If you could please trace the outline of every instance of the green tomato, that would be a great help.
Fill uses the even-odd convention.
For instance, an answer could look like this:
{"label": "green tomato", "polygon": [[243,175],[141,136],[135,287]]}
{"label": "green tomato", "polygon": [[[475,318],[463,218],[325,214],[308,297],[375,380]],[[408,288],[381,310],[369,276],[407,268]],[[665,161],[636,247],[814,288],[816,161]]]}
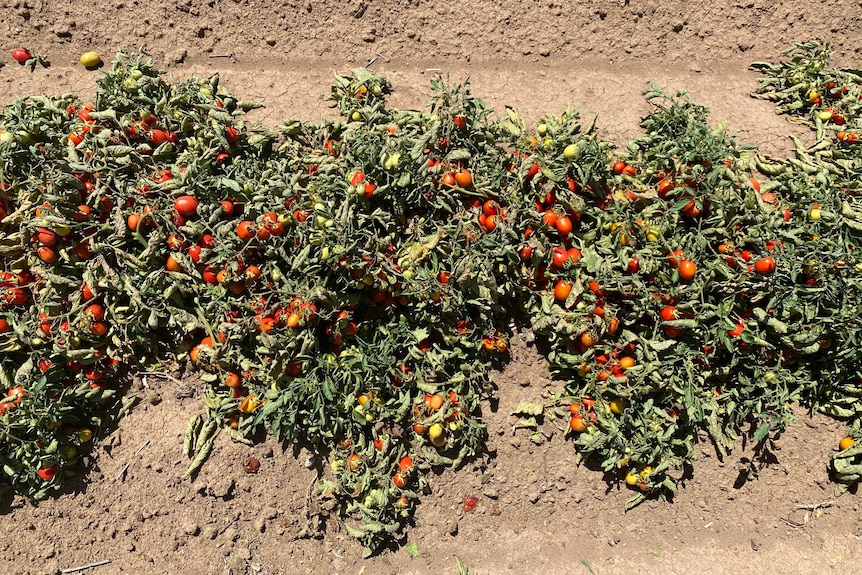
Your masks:
{"label": "green tomato", "polygon": [[538,135],[543,137],[547,134],[548,130],[547,125],[543,123],[537,125],[537,133]]}
{"label": "green tomato", "polygon": [[399,167],[400,159],[400,153],[395,152],[384,154],[383,161],[383,166],[385,170],[389,171],[393,171]]}
{"label": "green tomato", "polygon": [[572,144],[567,145],[563,152],[563,155],[566,160],[572,160],[577,156],[578,152],[578,148],[576,144],[572,143]]}

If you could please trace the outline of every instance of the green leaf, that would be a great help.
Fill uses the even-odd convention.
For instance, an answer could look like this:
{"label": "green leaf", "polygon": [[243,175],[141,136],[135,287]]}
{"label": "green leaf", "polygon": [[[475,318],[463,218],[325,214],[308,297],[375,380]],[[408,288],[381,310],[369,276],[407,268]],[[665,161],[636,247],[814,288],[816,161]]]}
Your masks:
{"label": "green leaf", "polygon": [[545,407],[544,405],[527,401],[521,401],[512,412],[512,415],[527,415],[538,416],[543,414]]}
{"label": "green leaf", "polygon": [[408,542],[405,546],[406,552],[412,557],[410,558],[415,558],[419,556],[419,551],[417,546],[415,542]]}

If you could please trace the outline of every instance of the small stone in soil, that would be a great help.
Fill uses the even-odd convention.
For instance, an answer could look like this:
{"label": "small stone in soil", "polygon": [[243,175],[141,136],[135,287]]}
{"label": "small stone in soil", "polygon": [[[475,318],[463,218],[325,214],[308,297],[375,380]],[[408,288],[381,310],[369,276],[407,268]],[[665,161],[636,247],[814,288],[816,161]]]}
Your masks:
{"label": "small stone in soil", "polygon": [[483,495],[491,499],[498,499],[499,497],[499,492],[496,488],[490,487],[488,487],[483,491]]}
{"label": "small stone in soil", "polygon": [[193,536],[197,536],[200,532],[200,526],[196,523],[192,521],[188,521],[183,526],[183,532],[188,535]]}

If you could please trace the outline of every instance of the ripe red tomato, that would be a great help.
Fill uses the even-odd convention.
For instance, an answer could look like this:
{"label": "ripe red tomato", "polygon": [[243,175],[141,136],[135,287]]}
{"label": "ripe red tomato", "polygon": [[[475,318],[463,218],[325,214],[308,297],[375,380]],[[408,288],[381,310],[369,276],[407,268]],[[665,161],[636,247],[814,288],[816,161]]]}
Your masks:
{"label": "ripe red tomato", "polygon": [[255,237],[257,233],[254,222],[246,220],[239,223],[236,228],[239,238],[243,241],[248,241]]}
{"label": "ripe red tomato", "polygon": [[90,304],[84,311],[84,315],[88,317],[92,321],[100,321],[104,320],[105,315],[105,311],[103,306],[99,304]]}
{"label": "ripe red tomato", "polygon": [[57,465],[53,465],[48,467],[37,470],[37,474],[43,481],[49,481],[53,479],[57,473],[58,467]]}
{"label": "ripe red tomato", "polygon": [[621,174],[625,168],[626,167],[626,163],[624,161],[620,160],[616,160],[613,164],[612,169],[613,173],[616,174]]}
{"label": "ripe red tomato", "polygon": [[565,248],[561,247],[557,247],[553,249],[552,256],[552,265],[557,268],[562,268],[565,264],[570,259],[569,252]]}
{"label": "ripe red tomato", "polygon": [[598,281],[594,280],[589,282],[588,287],[593,294],[599,297],[602,297],[606,295],[606,291],[602,290],[601,286]]}
{"label": "ripe red tomato", "polygon": [[500,213],[500,206],[498,202],[494,200],[486,200],[483,205],[482,212],[483,210],[484,215],[489,216],[496,215]]}
{"label": "ripe red tomato", "polygon": [[174,208],[181,216],[188,217],[194,216],[196,214],[199,203],[195,197],[190,195],[184,195],[177,198],[174,203]]}
{"label": "ripe red tomato", "polygon": [[678,319],[679,315],[676,307],[674,306],[665,306],[660,312],[660,316],[663,321],[670,321]]}
{"label": "ripe red tomato", "polygon": [[556,218],[555,226],[559,234],[563,236],[566,236],[572,232],[573,226],[571,218],[567,215]]}
{"label": "ripe red tomato", "polygon": [[453,122],[456,128],[460,130],[466,129],[467,125],[467,120],[465,116],[462,115],[458,115],[453,118]]}
{"label": "ripe red tomato", "polygon": [[392,480],[394,485],[399,488],[404,488],[408,483],[409,479],[409,475],[398,470],[394,475]]}
{"label": "ripe red tomato", "polygon": [[776,270],[776,265],[775,261],[773,257],[766,257],[756,261],[754,265],[755,269],[759,274],[763,275],[767,275],[772,273]]}
{"label": "ripe red tomato", "polygon": [[442,176],[441,182],[444,186],[448,187],[452,187],[456,184],[455,174],[451,172],[448,172]]}
{"label": "ripe red tomato", "polygon": [[47,247],[51,247],[55,245],[57,241],[57,234],[53,230],[46,228],[39,228],[34,235],[34,239],[42,245]]}
{"label": "ripe red tomato", "polygon": [[23,48],[19,48],[12,51],[12,58],[22,65],[32,58],[32,56],[29,50]]}
{"label": "ripe red tomato", "polygon": [[728,336],[733,337],[737,337],[741,336],[744,331],[745,327],[743,323],[736,323],[735,328],[727,331]]}
{"label": "ripe red tomato", "polygon": [[676,249],[671,252],[668,256],[668,262],[670,266],[676,268],[679,264],[682,259],[683,251],[680,249]]}
{"label": "ripe red tomato", "polygon": [[102,321],[96,321],[91,325],[89,330],[91,334],[97,337],[101,337],[105,335],[108,331],[108,327],[106,323]]}

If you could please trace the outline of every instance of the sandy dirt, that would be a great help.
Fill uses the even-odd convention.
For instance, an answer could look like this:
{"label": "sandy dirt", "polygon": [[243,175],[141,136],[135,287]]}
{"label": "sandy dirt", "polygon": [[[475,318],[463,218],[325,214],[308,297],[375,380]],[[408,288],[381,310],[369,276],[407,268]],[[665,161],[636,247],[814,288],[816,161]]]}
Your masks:
{"label": "sandy dirt", "polygon": [[[459,470],[430,477],[433,494],[424,498],[403,542],[415,543],[419,553],[414,559],[403,545],[363,561],[360,547],[332,520],[318,538],[297,539],[315,502],[307,497],[319,463],[300,447],[268,441],[251,448],[220,438],[211,459],[194,482],[183,478],[182,435],[189,417],[201,409],[194,380],[138,379],[133,391],[147,399],[92,453],[90,473],[70,492],[35,506],[17,497],[0,508],[6,538],[0,548],[0,572],[14,574],[58,573],[63,569],[109,561],[81,573],[212,574],[338,573],[393,574],[455,573],[455,555],[479,574],[735,573],[739,574],[862,573],[860,501],[853,493],[834,499],[825,466],[842,432],[843,424],[799,411],[799,421],[777,441],[769,461],[754,461],[742,442],[733,455],[720,462],[708,442],[701,443],[702,456],[672,502],[651,501],[627,513],[623,510],[629,492],[575,461],[574,449],[550,423],[537,439],[527,430],[513,431],[512,408],[523,399],[535,399],[557,387],[534,347],[516,340],[511,365],[495,376],[499,406],[484,409],[490,435],[487,455]],[[0,15],[0,104],[25,94],[74,92],[91,96],[96,76],[76,63],[81,51],[95,49],[107,57],[117,50],[145,47],[175,79],[218,73],[232,93],[267,105],[250,118],[271,126],[290,116],[312,121],[335,114],[326,101],[333,74],[367,64],[393,81],[393,105],[419,109],[430,96],[429,80],[438,73],[472,80],[473,92],[498,110],[510,104],[531,120],[575,106],[587,120],[597,114],[601,136],[620,143],[637,133],[637,123],[649,110],[640,93],[653,80],[669,91],[686,90],[743,141],[774,155],[787,153],[790,133],[811,137],[775,113],[770,103],[749,98],[757,77],[746,69],[753,60],[774,60],[794,42],[815,38],[831,43],[839,64],[862,64],[862,3],[843,0],[827,6],[803,1],[733,0],[696,4],[627,0],[584,3],[462,0],[456,3],[312,0],[282,3],[265,0],[104,0],[52,2],[45,0],[6,0]],[[17,65],[7,54],[21,45],[48,56],[51,68],[32,71]],[[252,455],[262,462],[258,474],[245,474],[242,463]],[[465,513],[462,501],[472,495],[480,500],[474,512]]]}

